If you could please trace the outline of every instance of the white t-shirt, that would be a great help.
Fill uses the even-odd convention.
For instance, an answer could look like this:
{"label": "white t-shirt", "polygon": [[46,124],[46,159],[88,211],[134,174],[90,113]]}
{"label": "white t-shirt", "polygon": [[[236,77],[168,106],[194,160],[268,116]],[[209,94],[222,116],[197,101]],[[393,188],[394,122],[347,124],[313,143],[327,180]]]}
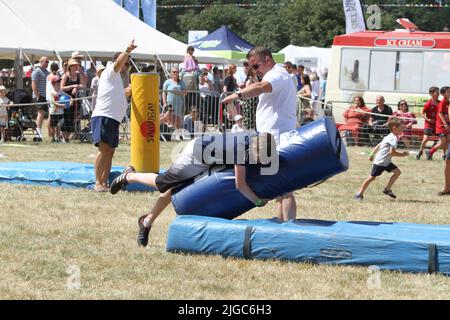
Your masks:
{"label": "white t-shirt", "polygon": [[390,148],[396,149],[398,144],[398,138],[392,133],[391,133],[383,139],[380,146],[379,150],[376,155],[373,163],[374,165],[386,167],[387,166],[391,163],[391,159],[392,157],[390,153]]}
{"label": "white t-shirt", "polygon": [[237,124],[235,124],[232,126],[231,133],[245,132],[245,129],[241,127]]}
{"label": "white t-shirt", "polygon": [[126,113],[127,107],[127,102],[124,87],[120,73],[116,73],[114,70],[115,63],[110,63],[103,72],[99,82],[98,93],[95,108],[91,117],[101,117],[99,116],[110,118],[120,122],[122,121]]}
{"label": "white t-shirt", "polygon": [[276,65],[264,76],[262,81],[266,81],[270,83],[272,87],[272,92],[268,93],[264,93],[259,96],[259,101],[256,112],[256,126],[258,132],[262,132],[271,133],[274,137],[278,145],[279,141],[279,136],[281,133],[295,129],[297,121],[296,116],[297,103],[296,98],[296,89],[291,77],[284,67]]}
{"label": "white t-shirt", "polygon": [[7,105],[12,104],[12,101],[10,100],[6,97],[0,97],[0,117],[7,117]]}

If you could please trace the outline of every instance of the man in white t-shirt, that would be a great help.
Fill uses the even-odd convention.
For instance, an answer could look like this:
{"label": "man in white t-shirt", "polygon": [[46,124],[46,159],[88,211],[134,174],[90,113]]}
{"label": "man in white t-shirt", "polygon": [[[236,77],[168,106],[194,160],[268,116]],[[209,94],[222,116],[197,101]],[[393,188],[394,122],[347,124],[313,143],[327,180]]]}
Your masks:
{"label": "man in white t-shirt", "polygon": [[[247,99],[259,96],[259,101],[256,112],[256,121],[257,131],[271,133],[275,138],[278,145],[279,143],[279,137],[281,133],[296,129],[296,111],[297,107],[296,94],[296,88],[288,72],[281,66],[277,66],[269,49],[262,47],[255,47],[248,53],[247,57],[250,67],[254,69],[263,78],[261,82],[255,83],[229,96],[221,102],[225,105],[238,99]],[[277,205],[277,215],[282,220],[288,221],[296,218],[296,203],[293,193],[289,193],[276,199]]]}
{"label": "man in white t-shirt", "polygon": [[95,170],[96,182],[94,190],[98,192],[109,192],[107,184],[112,164],[112,160],[119,141],[119,127],[122,120],[125,116],[127,108],[127,102],[126,97],[131,95],[131,91],[130,87],[124,88],[122,80],[121,74],[126,73],[129,67],[129,55],[136,47],[133,40],[128,46],[126,51],[116,54],[113,59],[113,63],[107,66],[99,82],[98,92],[96,106],[92,114],[91,125],[93,138],[93,142],[98,149],[98,152],[95,161]]}

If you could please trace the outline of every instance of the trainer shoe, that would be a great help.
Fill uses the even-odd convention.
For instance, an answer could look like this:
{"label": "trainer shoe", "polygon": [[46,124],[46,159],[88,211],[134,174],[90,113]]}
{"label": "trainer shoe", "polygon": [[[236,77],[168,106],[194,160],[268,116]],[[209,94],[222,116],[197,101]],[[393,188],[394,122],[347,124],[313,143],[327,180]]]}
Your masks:
{"label": "trainer shoe", "polygon": [[427,158],[428,161],[429,159],[429,161],[433,159],[433,157],[429,150],[425,150],[425,154]]}
{"label": "trainer shoe", "polygon": [[422,151],[421,151],[417,153],[416,156],[416,160],[420,160],[423,153]]}
{"label": "trainer shoe", "polygon": [[149,233],[151,229],[151,224],[150,227],[146,227],[144,224],[144,219],[146,218],[146,214],[138,219],[139,230],[137,238],[137,242],[139,246],[146,247],[148,243],[148,239]]}
{"label": "trainer shoe", "polygon": [[363,194],[357,193],[356,193],[354,197],[355,201],[356,200],[362,201],[364,198]]}
{"label": "trainer shoe", "polygon": [[395,199],[397,198],[396,195],[391,191],[393,190],[387,190],[386,187],[383,191],[383,193],[391,197],[391,198]]}
{"label": "trainer shoe", "polygon": [[113,194],[115,194],[117,193],[125,187],[128,183],[126,179],[127,175],[130,173],[134,173],[136,172],[134,167],[130,166],[128,166],[119,176],[114,179],[110,186],[111,190],[109,191]]}

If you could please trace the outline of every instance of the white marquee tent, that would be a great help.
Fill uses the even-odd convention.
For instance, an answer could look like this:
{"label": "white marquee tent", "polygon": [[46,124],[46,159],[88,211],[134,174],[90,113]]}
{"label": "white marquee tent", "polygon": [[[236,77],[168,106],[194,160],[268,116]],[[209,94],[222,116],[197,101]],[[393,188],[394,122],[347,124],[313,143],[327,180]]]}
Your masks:
{"label": "white marquee tent", "polygon": [[0,39],[0,59],[14,59],[19,46],[31,54],[41,55],[39,54],[48,54],[52,52],[52,49],[50,45],[45,43],[41,38],[34,30],[23,23],[10,9],[3,1],[0,1],[0,11],[2,14],[2,26],[3,30]]}
{"label": "white marquee tent", "polygon": [[306,67],[318,69],[323,71],[325,69],[329,69],[331,61],[331,48],[307,47],[302,47],[290,45],[285,48],[280,51],[280,52],[285,54],[285,61],[290,61],[294,64],[302,64]]}
{"label": "white marquee tent", "polygon": [[[16,50],[20,47],[28,54],[40,54],[48,52],[56,52],[62,57],[67,57],[74,51],[88,52],[93,57],[111,57],[115,52],[124,50],[133,38],[138,47],[133,53],[134,59],[151,60],[156,59],[156,54],[162,61],[171,62],[182,62],[186,51],[187,45],[168,36],[147,25],[110,0],[0,0],[0,12],[2,12],[2,21],[3,31],[0,40],[0,57],[9,54],[14,58]],[[225,63],[225,59],[203,53],[197,50],[195,55],[201,63]]]}

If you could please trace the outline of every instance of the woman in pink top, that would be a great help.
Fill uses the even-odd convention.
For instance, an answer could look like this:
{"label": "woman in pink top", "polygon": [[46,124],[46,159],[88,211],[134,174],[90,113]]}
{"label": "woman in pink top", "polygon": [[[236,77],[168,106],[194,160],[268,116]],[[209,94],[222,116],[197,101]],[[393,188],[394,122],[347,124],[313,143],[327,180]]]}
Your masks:
{"label": "woman in pink top", "polygon": [[183,67],[183,71],[185,72],[189,72],[200,71],[198,63],[198,61],[194,56],[193,54],[195,50],[194,47],[190,46],[187,48],[187,52],[184,59]]}
{"label": "woman in pink top", "polygon": [[400,140],[403,141],[406,147],[409,148],[410,146],[409,140],[413,139],[412,138],[412,128],[414,124],[417,124],[417,122],[415,114],[411,112],[409,112],[409,108],[407,102],[404,100],[400,100],[398,103],[398,110],[394,112],[393,116],[395,116],[399,118],[403,121],[405,128],[403,132],[400,137]]}

